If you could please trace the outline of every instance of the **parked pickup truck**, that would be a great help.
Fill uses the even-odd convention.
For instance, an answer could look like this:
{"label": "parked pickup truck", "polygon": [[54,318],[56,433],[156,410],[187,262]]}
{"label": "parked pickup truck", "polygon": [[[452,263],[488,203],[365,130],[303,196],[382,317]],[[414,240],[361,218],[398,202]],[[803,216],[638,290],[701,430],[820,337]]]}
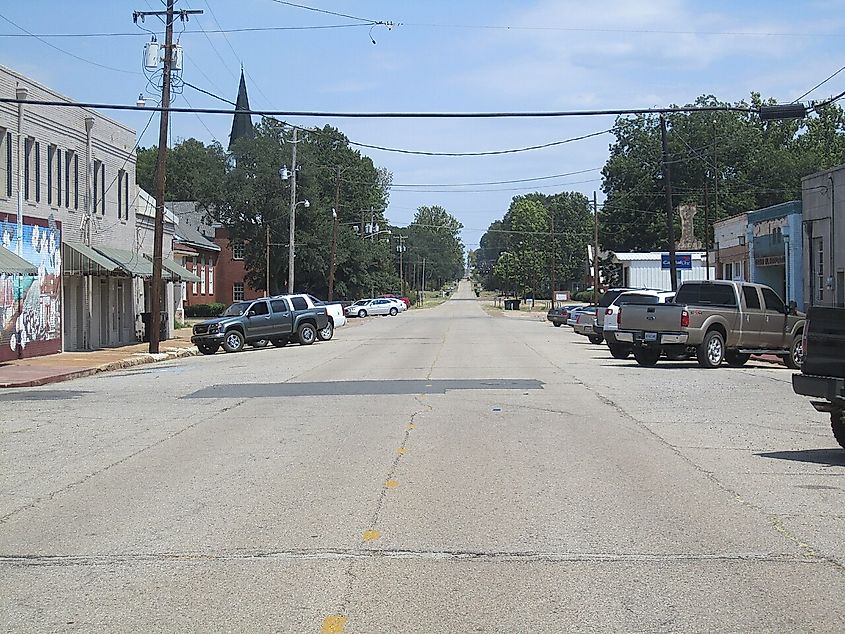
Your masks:
{"label": "parked pickup truck", "polygon": [[834,436],[839,444],[845,449],[845,308],[833,308],[811,307],[808,312],[804,338],[804,359],[800,373],[792,375],[793,389],[795,393],[824,400],[811,402],[817,411],[829,413]]}
{"label": "parked pickup truck", "polygon": [[345,315],[343,306],[339,303],[325,302],[311,295],[305,294],[296,294],[287,296],[292,303],[294,310],[299,310],[312,309],[320,306],[325,307],[329,321],[327,327],[317,332],[318,340],[325,341],[332,339],[335,329],[342,327],[346,324],[347,319]]}
{"label": "parked pickup truck", "polygon": [[294,336],[301,345],[311,345],[318,337],[318,333],[327,327],[329,320],[325,306],[319,306],[296,309],[296,296],[275,296],[267,298],[237,302],[228,307],[220,317],[203,321],[194,325],[191,340],[204,355],[214,354],[222,346],[226,352],[238,352],[247,344],[259,347],[269,342],[278,347],[284,347]]}
{"label": "parked pickup truck", "polygon": [[701,368],[716,368],[724,361],[733,366],[743,366],[753,354],[772,354],[781,356],[789,368],[798,369],[803,359],[803,345],[802,340],[805,318],[795,310],[794,305],[787,306],[772,289],[765,285],[726,281],[689,281],[681,285],[672,304],[622,306],[616,337],[618,341],[632,344],[635,358],[641,366],[654,366],[663,353],[672,358],[679,358],[685,353],[694,353]]}

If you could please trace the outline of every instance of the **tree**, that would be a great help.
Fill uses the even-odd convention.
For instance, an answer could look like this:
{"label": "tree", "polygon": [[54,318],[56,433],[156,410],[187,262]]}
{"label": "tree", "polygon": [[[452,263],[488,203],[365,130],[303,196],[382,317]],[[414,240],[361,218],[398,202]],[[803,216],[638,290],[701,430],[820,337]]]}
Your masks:
{"label": "tree", "polygon": [[[376,221],[384,223],[383,210],[387,202],[391,173],[375,167],[370,159],[350,147],[346,138],[338,129],[328,127],[301,132],[298,147],[297,200],[309,200],[310,208],[298,207],[295,227],[296,289],[322,295],[327,292],[332,230],[332,212],[337,194],[340,200],[337,211],[339,224],[335,288],[337,297],[357,297],[398,287],[389,244],[371,238],[361,239],[354,229],[360,225],[361,211],[370,208]],[[270,266],[271,294],[285,289],[288,276],[288,249],[290,198],[290,181],[282,181],[278,172],[283,165],[291,165],[290,128],[278,120],[266,117],[255,129],[255,137],[239,139],[231,148],[231,162],[208,204],[215,218],[229,230],[231,239],[244,242],[248,281],[255,288],[263,289],[265,285],[265,231],[269,225],[271,238]]]}
{"label": "tree", "polygon": [[[189,138],[176,144],[167,154],[166,201],[201,201],[211,199],[218,195],[218,191],[226,171],[226,155],[221,145],[216,142],[206,145],[197,139]],[[155,196],[155,178],[158,149],[154,146],[149,148],[140,149],[137,153],[136,178],[138,185]]]}
{"label": "tree", "polygon": [[[673,208],[683,204],[696,204],[701,212],[695,217],[696,235],[704,242],[707,230],[703,211],[705,183],[710,189],[711,221],[801,197],[801,177],[845,162],[845,114],[836,104],[822,108],[820,113],[803,120],[761,122],[755,113],[721,111],[666,114],[669,157],[673,191]],[[651,115],[618,118],[613,129],[616,138],[603,171],[606,200],[600,215],[601,247],[615,251],[642,251],[665,250],[667,242],[659,117]],[[691,105],[723,107],[729,105],[711,96],[701,96]],[[750,101],[733,104],[743,107],[775,103],[752,93]],[[714,194],[718,186],[718,205]]]}
{"label": "tree", "polygon": [[403,257],[406,267],[403,277],[407,280],[411,278],[408,274],[408,268],[425,260],[426,286],[438,289],[447,282],[462,277],[464,270],[464,247],[459,234],[464,226],[441,206],[420,206],[417,211],[411,224],[407,227],[400,230],[408,238],[404,243],[406,247]]}

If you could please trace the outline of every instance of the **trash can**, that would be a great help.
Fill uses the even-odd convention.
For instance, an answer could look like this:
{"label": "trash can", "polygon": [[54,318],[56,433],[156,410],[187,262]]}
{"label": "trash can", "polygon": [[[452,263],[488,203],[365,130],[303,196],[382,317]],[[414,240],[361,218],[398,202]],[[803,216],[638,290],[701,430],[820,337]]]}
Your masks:
{"label": "trash can", "polygon": [[510,299],[508,300],[504,300],[504,310],[519,310],[520,304],[520,299]]}
{"label": "trash can", "polygon": [[[168,326],[169,316],[167,312],[161,311],[161,317],[159,335],[159,341],[164,341],[168,339]],[[152,313],[150,312],[145,312],[141,314],[144,327],[144,333],[143,342],[149,342],[150,340],[151,317]]]}

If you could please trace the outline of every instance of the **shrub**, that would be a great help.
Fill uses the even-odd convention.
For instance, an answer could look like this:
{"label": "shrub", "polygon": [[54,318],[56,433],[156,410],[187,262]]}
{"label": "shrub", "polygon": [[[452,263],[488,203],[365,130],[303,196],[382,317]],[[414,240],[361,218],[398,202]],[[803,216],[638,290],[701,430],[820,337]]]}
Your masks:
{"label": "shrub", "polygon": [[189,305],[185,307],[185,317],[217,317],[226,309],[226,305],[222,303],[212,303],[208,304]]}

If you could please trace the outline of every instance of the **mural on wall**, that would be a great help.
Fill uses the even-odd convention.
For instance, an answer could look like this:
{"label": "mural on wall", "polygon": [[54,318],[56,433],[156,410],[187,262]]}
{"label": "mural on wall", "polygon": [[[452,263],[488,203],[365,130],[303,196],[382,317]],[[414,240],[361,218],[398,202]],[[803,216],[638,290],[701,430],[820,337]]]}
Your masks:
{"label": "mural on wall", "polygon": [[[0,274],[0,359],[6,360],[23,356],[27,357],[60,352],[62,347],[61,236],[60,223],[51,218],[47,220],[24,217],[21,250],[21,257],[39,268],[37,276],[21,276]],[[18,230],[15,216],[6,215],[0,222],[0,240],[3,246],[13,252],[17,252]]]}

